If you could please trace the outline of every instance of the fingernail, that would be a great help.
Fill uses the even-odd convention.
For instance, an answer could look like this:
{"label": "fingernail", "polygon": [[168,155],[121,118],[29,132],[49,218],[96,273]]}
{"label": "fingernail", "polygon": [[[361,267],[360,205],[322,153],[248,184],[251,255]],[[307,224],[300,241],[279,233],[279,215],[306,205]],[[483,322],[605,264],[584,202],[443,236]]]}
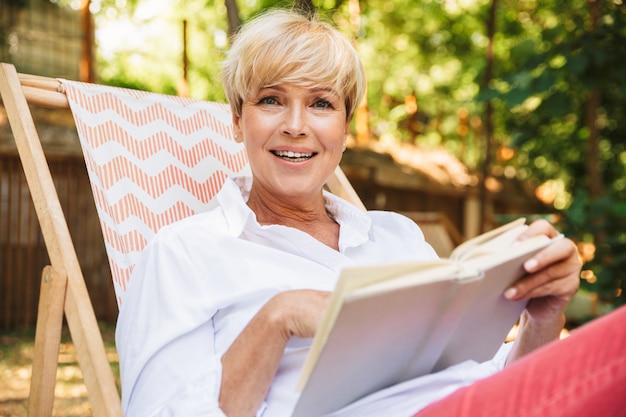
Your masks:
{"label": "fingernail", "polygon": [[527,272],[534,272],[538,264],[538,262],[536,259],[532,258],[531,258],[524,263],[524,267]]}
{"label": "fingernail", "polygon": [[516,295],[518,291],[517,290],[516,288],[512,287],[508,289],[507,289],[504,294],[505,298],[509,299],[513,299]]}

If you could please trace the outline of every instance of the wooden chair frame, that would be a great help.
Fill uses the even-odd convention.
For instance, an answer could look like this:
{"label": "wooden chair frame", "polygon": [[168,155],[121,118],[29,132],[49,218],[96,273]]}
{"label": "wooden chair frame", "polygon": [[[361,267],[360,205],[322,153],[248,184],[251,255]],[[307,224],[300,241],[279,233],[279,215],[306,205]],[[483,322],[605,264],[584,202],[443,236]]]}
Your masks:
{"label": "wooden chair frame", "polygon": [[[121,402],[112,371],[105,352],[104,345],[77,256],[30,109],[29,105],[69,110],[69,103],[63,91],[61,82],[52,78],[17,73],[13,65],[0,62],[0,96],[5,107],[48,252],[51,265],[43,269],[35,338],[35,344],[28,410],[28,417],[52,415],[60,341],[64,314],[75,347],[94,416],[122,416]],[[330,191],[352,202],[363,209],[363,204],[339,167],[327,185]]]}
{"label": "wooden chair frame", "polygon": [[52,108],[69,109],[67,98],[59,89],[60,84],[57,80],[38,76],[18,75],[13,65],[2,63],[0,67],[0,94],[10,123],[50,260],[51,265],[43,269],[35,338],[35,346],[28,409],[28,417],[52,415],[59,349],[64,313],[87,389],[94,416],[122,416],[121,402],[112,370],[106,356],[104,345],[78,260],[41,143],[30,111],[29,104]]}

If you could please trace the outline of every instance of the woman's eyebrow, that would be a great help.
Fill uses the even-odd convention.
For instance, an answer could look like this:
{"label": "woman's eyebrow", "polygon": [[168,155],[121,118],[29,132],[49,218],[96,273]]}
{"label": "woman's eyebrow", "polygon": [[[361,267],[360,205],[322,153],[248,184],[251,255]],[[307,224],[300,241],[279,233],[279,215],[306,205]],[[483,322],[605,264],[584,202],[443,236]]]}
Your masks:
{"label": "woman's eyebrow", "polygon": [[259,88],[259,91],[269,90],[273,90],[284,91],[284,89],[277,85],[273,85],[275,86],[263,86]]}
{"label": "woman's eyebrow", "polygon": [[328,88],[315,88],[311,90],[316,94],[329,95],[330,95],[340,98],[340,96],[334,89]]}
{"label": "woman's eyebrow", "polygon": [[[310,94],[321,98],[341,100],[341,95],[336,92],[333,88],[329,87],[312,87],[308,89]],[[273,92],[283,94],[287,91],[280,83],[276,85],[272,85],[266,86],[261,87],[254,96],[261,95],[270,94]]]}

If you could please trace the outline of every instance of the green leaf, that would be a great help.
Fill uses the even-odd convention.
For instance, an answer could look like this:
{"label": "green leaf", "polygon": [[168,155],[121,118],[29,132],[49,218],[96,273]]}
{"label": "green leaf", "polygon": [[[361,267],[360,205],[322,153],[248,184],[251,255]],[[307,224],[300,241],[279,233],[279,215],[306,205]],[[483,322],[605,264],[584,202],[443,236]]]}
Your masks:
{"label": "green leaf", "polygon": [[545,111],[549,113],[551,117],[562,117],[566,115],[571,111],[570,107],[571,103],[568,96],[561,92],[556,92],[551,95],[545,99],[543,101],[539,108],[543,111]]}
{"label": "green leaf", "polygon": [[519,131],[514,131],[510,132],[512,140],[511,145],[512,148],[519,148],[521,147],[530,140],[531,140],[531,136],[529,132],[525,131],[521,131],[517,130]]}
{"label": "green leaf", "polygon": [[565,70],[569,71],[574,74],[579,75],[584,73],[588,66],[589,62],[589,57],[585,54],[579,54],[575,55],[571,55],[567,57],[567,62],[564,68]]}
{"label": "green leaf", "polygon": [[530,95],[528,90],[519,88],[515,88],[510,91],[504,96],[505,102],[507,107],[512,108],[517,106],[523,103]]}
{"label": "green leaf", "polygon": [[626,218],[626,202],[613,202],[612,207],[612,212],[617,216]]}
{"label": "green leaf", "polygon": [[531,85],[532,93],[539,94],[550,91],[556,83],[556,78],[553,71],[548,70],[544,71],[538,76],[534,79]]}
{"label": "green leaf", "polygon": [[535,40],[530,38],[526,38],[521,41],[514,46],[511,50],[511,55],[515,57],[519,61],[524,62],[530,57],[536,54],[537,50],[537,46]]}
{"label": "green leaf", "polygon": [[527,71],[522,71],[515,74],[514,74],[513,78],[514,84],[517,88],[526,89],[528,88],[531,83],[533,79],[532,75]]}
{"label": "green leaf", "polygon": [[482,88],[477,95],[475,99],[478,102],[486,102],[496,98],[500,98],[503,94],[501,93],[495,89],[489,87],[487,88]]}

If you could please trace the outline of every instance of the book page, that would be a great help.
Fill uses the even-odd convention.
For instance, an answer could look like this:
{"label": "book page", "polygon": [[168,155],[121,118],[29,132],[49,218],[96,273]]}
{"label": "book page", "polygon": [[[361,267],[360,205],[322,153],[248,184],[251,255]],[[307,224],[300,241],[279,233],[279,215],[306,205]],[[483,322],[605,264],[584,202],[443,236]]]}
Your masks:
{"label": "book page", "polygon": [[412,287],[442,280],[455,279],[468,279],[471,277],[476,277],[480,275],[480,271],[476,270],[472,271],[467,268],[461,268],[458,263],[447,260],[442,260],[435,264],[429,264],[422,268],[421,266],[407,273],[401,273],[389,279],[373,283],[369,285],[345,291],[345,299],[352,297],[368,296],[368,295],[393,291],[404,288]]}
{"label": "book page", "polygon": [[450,259],[462,259],[468,255],[468,253],[479,250],[484,252],[490,250],[498,249],[502,245],[510,245],[521,232],[527,227],[525,224],[525,218],[520,218],[468,240],[462,243],[454,249],[450,255]]}
{"label": "book page", "polygon": [[[514,233],[510,235],[511,232],[516,232],[516,230],[512,230],[495,239],[483,250],[483,248],[478,248],[465,254],[461,261],[464,267],[472,269],[478,268],[484,270],[489,268],[494,265],[501,264],[519,256],[521,254],[528,254],[548,245],[551,241],[562,238],[562,234],[552,239],[545,235],[538,235],[519,241],[515,240],[519,233]],[[495,242],[494,248],[490,245]]]}

